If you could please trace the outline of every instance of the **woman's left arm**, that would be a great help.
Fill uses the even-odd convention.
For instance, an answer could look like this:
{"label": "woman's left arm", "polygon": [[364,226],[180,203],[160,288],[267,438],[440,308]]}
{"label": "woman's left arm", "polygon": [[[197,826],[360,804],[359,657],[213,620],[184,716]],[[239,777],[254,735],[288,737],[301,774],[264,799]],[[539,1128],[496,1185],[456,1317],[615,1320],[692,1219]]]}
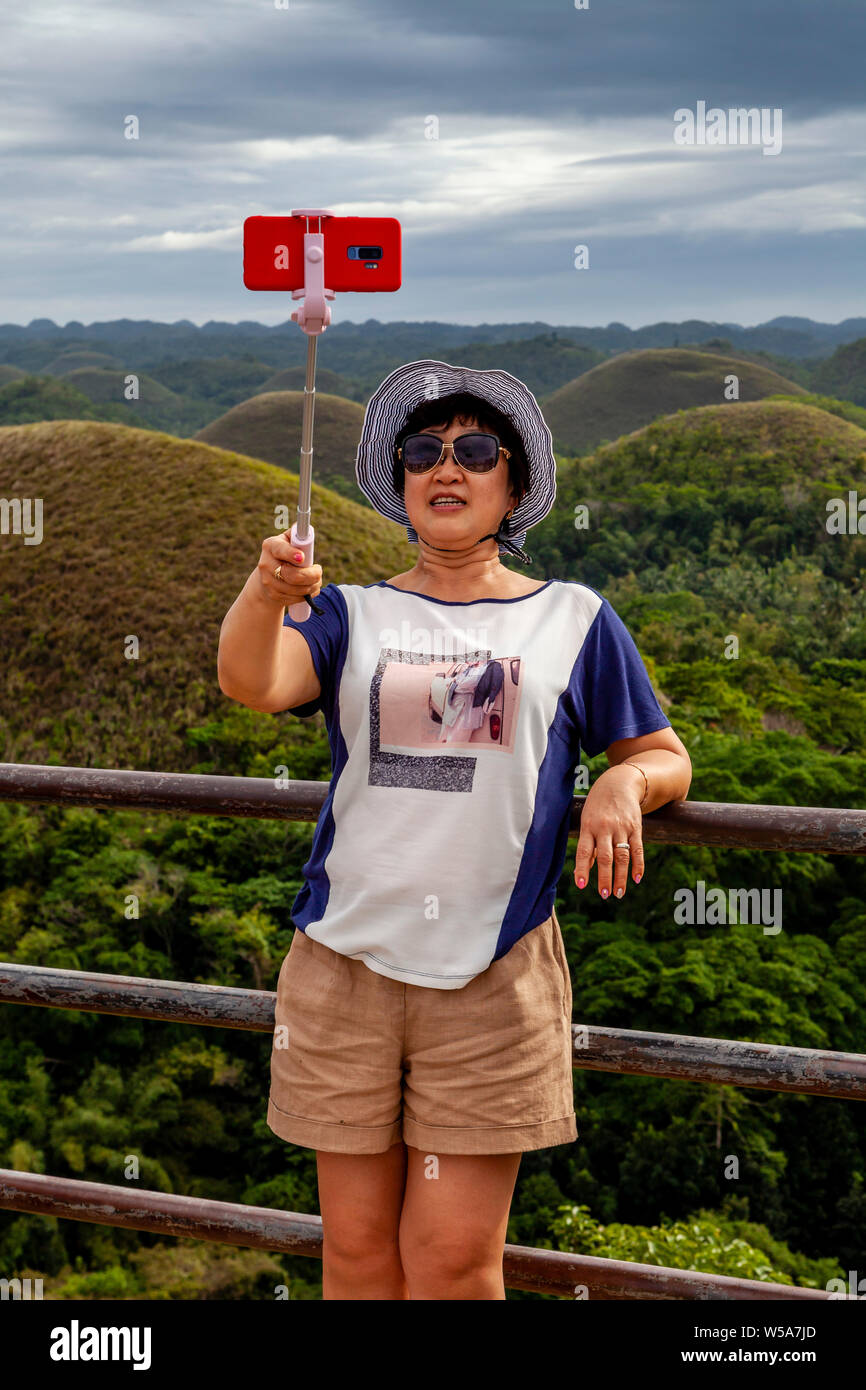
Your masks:
{"label": "woman's left arm", "polygon": [[645,736],[615,741],[605,750],[610,766],[595,781],[583,803],[575,863],[575,881],[580,889],[587,884],[592,864],[598,862],[598,890],[603,899],[613,894],[617,899],[625,894],[630,861],[634,883],[639,882],[644,872],[642,816],[671,801],[685,799],[692,779],[692,766],[686,748],[670,726]]}

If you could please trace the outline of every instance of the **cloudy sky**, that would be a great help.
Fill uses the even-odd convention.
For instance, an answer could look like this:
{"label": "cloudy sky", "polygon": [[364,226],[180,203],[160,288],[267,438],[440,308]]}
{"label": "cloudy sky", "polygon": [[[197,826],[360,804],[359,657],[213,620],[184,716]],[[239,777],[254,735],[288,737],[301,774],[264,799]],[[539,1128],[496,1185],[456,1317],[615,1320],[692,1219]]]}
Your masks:
{"label": "cloudy sky", "polygon": [[[864,313],[866,5],[857,0],[599,0],[578,11],[573,0],[287,0],[187,0],[70,0],[6,12],[0,22],[0,174],[2,178],[0,322],[137,318],[283,322],[294,306],[286,294],[249,292],[242,285],[242,226],[245,216],[320,205],[340,214],[396,216],[403,226],[403,288],[395,294],[338,296],[334,321],[432,319],[466,323],[544,320],[552,324],[644,323],[693,317],[751,324],[785,313],[833,321]],[[675,111],[742,108],[761,108],[780,153],[765,155],[761,144],[728,143],[677,144]],[[589,247],[589,269],[574,268],[576,245]],[[139,140],[123,137],[129,115],[139,117]]]}

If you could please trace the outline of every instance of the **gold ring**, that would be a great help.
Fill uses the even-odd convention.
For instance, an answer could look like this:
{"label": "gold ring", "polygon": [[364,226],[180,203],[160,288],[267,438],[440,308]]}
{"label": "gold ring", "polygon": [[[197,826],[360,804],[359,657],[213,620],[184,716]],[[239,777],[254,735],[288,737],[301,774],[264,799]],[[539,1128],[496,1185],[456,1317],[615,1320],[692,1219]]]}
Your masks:
{"label": "gold ring", "polygon": [[613,847],[618,848],[623,847],[628,849],[630,846],[629,842],[619,842]]}
{"label": "gold ring", "polygon": [[275,579],[279,580],[281,576],[281,564],[278,564],[274,571],[274,575]]}

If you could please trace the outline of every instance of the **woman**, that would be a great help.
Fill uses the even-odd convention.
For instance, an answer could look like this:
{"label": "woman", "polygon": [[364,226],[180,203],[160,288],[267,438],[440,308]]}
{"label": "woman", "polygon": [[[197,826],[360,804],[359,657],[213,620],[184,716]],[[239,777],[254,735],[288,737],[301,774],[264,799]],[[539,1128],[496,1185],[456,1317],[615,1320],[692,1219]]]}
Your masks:
{"label": "woman", "polygon": [[[584,584],[533,580],[502,567],[500,553],[527,561],[521,542],[555,502],[555,464],[551,436],[532,392],[505,371],[475,371],[425,359],[391,372],[367,405],[356,464],[358,483],[379,513],[404,525],[419,554],[411,570],[371,585],[321,584],[321,565],[305,566],[284,535],[266,538],[259,562],[222,625],[219,681],[224,693],[255,709],[304,715],[323,709],[332,749],[332,779],[291,915],[296,929],[278,984],[268,1123],[285,1140],[316,1151],[323,1230],[324,1298],[504,1300],[502,1261],[508,1216],[522,1151],[574,1142],[571,982],[553,900],[564,863],[579,749],[592,756],[606,749],[609,764],[584,799],[574,881],[583,889],[596,862],[600,896],[624,895],[629,865],[636,884],[643,874],[642,814],[687,794],[691,776],[689,757],[658,704],[635,644],[607,600]],[[430,714],[431,679],[445,648],[459,662],[498,665],[505,674],[496,693],[496,738],[471,718],[444,744]],[[295,624],[282,610],[306,594],[324,611]]]}

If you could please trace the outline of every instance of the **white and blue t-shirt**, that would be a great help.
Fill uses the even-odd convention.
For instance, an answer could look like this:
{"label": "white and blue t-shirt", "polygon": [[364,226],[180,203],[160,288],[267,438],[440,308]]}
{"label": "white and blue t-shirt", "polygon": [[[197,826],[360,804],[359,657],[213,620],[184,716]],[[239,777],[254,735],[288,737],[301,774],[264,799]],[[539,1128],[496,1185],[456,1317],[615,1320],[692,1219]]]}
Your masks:
{"label": "white and blue t-shirt", "polygon": [[551,914],[564,861],[580,750],[592,758],[616,740],[644,735],[669,726],[632,637],[607,599],[584,584],[551,580],[518,598],[447,601],[400,589],[390,583],[325,585],[315,600],[324,611],[295,624],[287,612],[283,620],[305,636],[322,689],[321,698],[289,710],[302,717],[322,708],[331,745],[332,776],[291,916],[296,927],[336,952],[363,961],[372,971],[416,986],[461,989]]}

